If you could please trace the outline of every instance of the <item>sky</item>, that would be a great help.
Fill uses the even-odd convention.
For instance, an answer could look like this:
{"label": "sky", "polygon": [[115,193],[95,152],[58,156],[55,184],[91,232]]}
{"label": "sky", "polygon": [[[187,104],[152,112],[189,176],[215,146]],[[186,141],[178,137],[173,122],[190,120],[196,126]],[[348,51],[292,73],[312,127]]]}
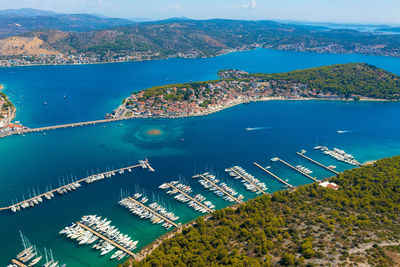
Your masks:
{"label": "sky", "polygon": [[0,9],[21,8],[32,8],[56,11],[66,13],[81,13],[100,14],[112,17],[161,19],[173,17],[187,17],[195,19],[224,18],[234,19],[267,20],[290,20],[324,22],[376,24],[383,23],[400,25],[400,0],[394,0],[0,0]]}

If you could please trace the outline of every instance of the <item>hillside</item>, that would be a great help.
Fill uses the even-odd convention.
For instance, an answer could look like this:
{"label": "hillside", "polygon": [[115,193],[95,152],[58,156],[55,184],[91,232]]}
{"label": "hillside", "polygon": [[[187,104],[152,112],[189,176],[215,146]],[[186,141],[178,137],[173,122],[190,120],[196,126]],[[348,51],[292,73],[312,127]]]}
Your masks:
{"label": "hillside", "polygon": [[[321,27],[285,24],[271,21],[249,21],[216,19],[212,20],[195,20],[173,19],[164,21],[139,23],[127,26],[118,26],[92,31],[79,31],[79,25],[74,24],[67,27],[68,31],[60,27],[56,27],[57,23],[53,22],[47,27],[52,30],[36,30],[23,35],[27,37],[38,37],[55,50],[65,53],[83,53],[87,56],[97,56],[99,61],[113,62],[119,57],[134,56],[140,53],[145,53],[151,58],[184,57],[203,57],[216,55],[234,50],[249,49],[256,47],[274,48],[284,50],[307,51],[333,53],[355,53],[396,56],[400,56],[400,36],[394,35],[379,35],[351,30],[338,30]],[[59,35],[61,30],[64,34],[64,38],[54,42],[54,35]],[[41,29],[48,26],[37,23]],[[62,19],[64,15],[60,15],[56,18]],[[77,31],[71,31],[72,27]]]}
{"label": "hillside", "polygon": [[400,156],[377,161],[374,165],[367,166],[347,171],[330,180],[340,186],[338,190],[324,188],[315,183],[299,187],[294,190],[279,191],[269,196],[262,196],[233,208],[229,207],[215,212],[206,220],[199,218],[194,226],[186,229],[165,241],[141,262],[132,261],[126,262],[123,266],[220,266],[224,265],[245,266],[298,265],[350,266],[351,264],[369,266],[393,266],[400,264],[400,217]]}
{"label": "hillside", "polygon": [[333,93],[342,96],[349,97],[353,94],[367,97],[383,99],[398,99],[400,96],[400,76],[394,74],[372,65],[360,63],[351,63],[347,64],[339,64],[289,72],[285,73],[265,74],[252,74],[251,76],[268,80],[285,80],[305,84],[310,87],[319,91]]}
{"label": "hillside", "polygon": [[45,11],[32,9],[13,9],[9,10],[0,10],[0,38],[4,38],[19,35],[30,31],[55,30],[77,32],[97,30],[116,26],[134,24],[134,22],[126,19],[110,18],[99,17],[97,16],[85,14],[62,14],[49,11]]}
{"label": "hillside", "polygon": [[55,55],[60,53],[47,45],[44,41],[36,37],[12,37],[0,40],[0,55],[38,55],[42,54],[51,55]]}

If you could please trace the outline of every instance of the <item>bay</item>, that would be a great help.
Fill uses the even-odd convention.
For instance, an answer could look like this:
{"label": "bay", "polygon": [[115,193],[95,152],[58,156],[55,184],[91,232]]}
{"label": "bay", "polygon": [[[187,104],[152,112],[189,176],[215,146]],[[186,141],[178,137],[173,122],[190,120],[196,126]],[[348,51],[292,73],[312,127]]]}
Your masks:
{"label": "bay", "polygon": [[[328,165],[335,164],[340,172],[352,166],[337,162],[311,148],[320,144],[343,149],[351,153],[361,162],[400,154],[400,104],[396,102],[286,101],[269,101],[236,106],[205,117],[177,119],[137,119],[107,124],[50,131],[45,135],[37,133],[0,139],[0,206],[9,205],[11,200],[28,196],[28,190],[42,191],[50,184],[55,185],[72,177],[84,177],[88,173],[135,164],[137,160],[147,157],[157,172],[153,173],[137,169],[132,172],[86,186],[78,190],[18,213],[0,212],[0,266],[4,266],[22,249],[18,231],[22,231],[36,246],[51,248],[58,259],[69,266],[111,266],[115,264],[88,247],[82,247],[58,234],[63,227],[87,214],[96,214],[108,218],[123,232],[139,241],[139,249],[148,244],[165,232],[160,225],[154,225],[135,217],[118,204],[121,188],[133,192],[137,186],[145,190],[149,198],[161,201],[178,215],[183,223],[192,220],[201,214],[174,200],[157,187],[162,183],[180,178],[221,208],[229,204],[202,188],[191,175],[208,170],[245,195],[246,200],[256,195],[244,190],[241,184],[225,175],[223,169],[238,164],[267,184],[269,193],[282,189],[282,185],[253,165],[254,160],[264,166],[271,165],[271,171],[297,186],[312,181],[278,163],[268,161],[276,155],[294,165],[301,164],[313,170],[313,175],[319,178],[330,177],[330,173],[300,158],[295,152],[305,148],[311,157]],[[111,111],[132,91],[163,84],[215,79],[218,69],[235,68],[253,72],[279,72],[338,63],[355,62],[366,62],[400,74],[400,60],[395,58],[352,55],[338,55],[290,52],[259,49],[204,59],[177,59],[126,63],[73,66],[42,66],[0,69],[0,82],[6,86],[5,91],[17,108],[17,120],[30,127],[43,126],[103,118],[104,114]],[[157,136],[147,135],[148,129],[160,129],[162,134]],[[253,131],[245,131],[246,127],[259,128]],[[338,130],[347,131],[339,135]]]}

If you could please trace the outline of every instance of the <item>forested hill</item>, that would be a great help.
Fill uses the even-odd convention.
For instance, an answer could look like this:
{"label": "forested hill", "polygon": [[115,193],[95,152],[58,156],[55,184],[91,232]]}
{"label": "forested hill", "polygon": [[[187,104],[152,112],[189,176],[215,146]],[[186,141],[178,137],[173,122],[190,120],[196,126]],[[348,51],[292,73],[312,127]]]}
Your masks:
{"label": "forested hill", "polygon": [[[271,21],[253,21],[220,19],[206,20],[187,20],[171,20],[143,23],[137,23],[129,26],[113,27],[101,30],[82,32],[67,32],[64,27],[49,26],[47,30],[40,28],[17,38],[38,38],[44,42],[43,46],[52,51],[74,54],[84,53],[86,55],[98,56],[101,61],[112,61],[118,56],[133,56],[144,52],[152,58],[181,57],[200,57],[216,55],[236,49],[248,49],[259,47],[299,51],[309,51],[327,53],[356,53],[395,56],[400,56],[400,35],[380,35],[372,33],[340,29],[331,29],[324,27],[288,24]],[[25,50],[21,49],[12,54],[0,53],[3,56],[12,55],[16,56],[26,54]]]}
{"label": "forested hill", "polygon": [[338,95],[349,96],[353,94],[369,97],[383,99],[398,99],[400,96],[400,76],[394,74],[375,66],[363,63],[350,63],[346,64],[338,64],[302,70],[298,70],[285,73],[265,74],[252,74],[251,76],[277,80],[288,80],[305,84],[322,92],[330,92]]}
{"label": "forested hill", "polygon": [[345,265],[394,266],[400,263],[400,156],[377,161],[374,165],[367,166],[343,172],[330,180],[340,185],[338,190],[320,187],[317,183],[301,186],[292,191],[287,190],[276,192],[270,196],[262,196],[249,201],[235,209],[229,207],[213,213],[210,219],[206,220],[202,218],[197,219],[197,225],[186,229],[165,241],[149,256],[140,262],[126,262],[123,266],[220,266],[224,265],[245,266],[294,265],[310,265],[336,266]]}

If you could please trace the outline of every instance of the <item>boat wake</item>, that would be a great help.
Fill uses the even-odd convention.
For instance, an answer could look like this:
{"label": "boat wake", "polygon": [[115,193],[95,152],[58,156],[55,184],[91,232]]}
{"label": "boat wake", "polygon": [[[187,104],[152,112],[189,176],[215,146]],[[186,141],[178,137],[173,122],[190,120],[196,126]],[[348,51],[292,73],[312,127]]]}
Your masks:
{"label": "boat wake", "polygon": [[339,134],[350,133],[354,131],[346,130],[337,130],[336,132]]}
{"label": "boat wake", "polygon": [[270,128],[268,127],[255,127],[251,128],[249,127],[244,129],[247,131],[250,131],[263,130]]}

